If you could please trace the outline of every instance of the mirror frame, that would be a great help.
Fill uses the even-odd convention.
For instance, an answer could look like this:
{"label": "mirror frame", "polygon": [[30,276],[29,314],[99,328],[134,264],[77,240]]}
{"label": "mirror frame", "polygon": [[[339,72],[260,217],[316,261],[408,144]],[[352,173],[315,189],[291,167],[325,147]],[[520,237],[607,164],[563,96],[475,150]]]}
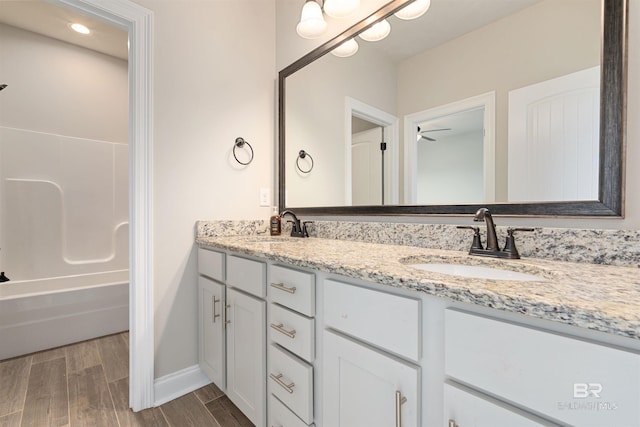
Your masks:
{"label": "mirror frame", "polygon": [[278,138],[279,142],[278,169],[279,209],[293,209],[297,214],[312,215],[345,215],[352,216],[375,215],[381,216],[394,215],[471,215],[480,207],[489,207],[494,215],[517,216],[624,217],[624,193],[626,130],[627,54],[628,0],[602,0],[600,135],[599,200],[585,201],[523,203],[485,203],[442,205],[386,205],[314,207],[290,206],[285,204],[286,162],[285,120],[286,78],[329,52],[344,41],[357,35],[375,23],[394,13],[413,0],[392,0],[380,9],[279,72]]}

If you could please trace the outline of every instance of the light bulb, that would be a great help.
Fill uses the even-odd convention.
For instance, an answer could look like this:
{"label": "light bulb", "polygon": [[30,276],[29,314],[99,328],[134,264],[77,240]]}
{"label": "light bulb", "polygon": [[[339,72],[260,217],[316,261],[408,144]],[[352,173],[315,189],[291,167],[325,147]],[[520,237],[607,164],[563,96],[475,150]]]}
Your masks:
{"label": "light bulb", "polygon": [[78,23],[72,23],[74,24],[70,24],[70,28],[75,31],[81,34],[87,35],[90,34],[91,31],[85,25]]}
{"label": "light bulb", "polygon": [[352,14],[358,8],[360,4],[360,0],[325,0],[323,7],[325,13],[329,16],[333,18],[343,18],[348,16]]}
{"label": "light bulb", "polygon": [[330,52],[337,57],[349,57],[355,54],[359,50],[359,46],[355,39],[351,39],[347,40],[340,45],[335,48]]}
{"label": "light bulb", "polygon": [[327,25],[323,18],[322,11],[318,3],[313,0],[308,0],[303,7],[301,15],[301,19],[296,28],[297,33],[304,38],[310,39],[318,37],[326,30]]}
{"label": "light bulb", "polygon": [[363,39],[367,41],[378,41],[383,39],[388,36],[391,30],[391,27],[388,21],[384,19],[363,32],[359,36]]}
{"label": "light bulb", "polygon": [[397,17],[404,20],[408,20],[415,19],[421,16],[426,13],[430,6],[430,0],[417,0],[402,9],[394,14]]}

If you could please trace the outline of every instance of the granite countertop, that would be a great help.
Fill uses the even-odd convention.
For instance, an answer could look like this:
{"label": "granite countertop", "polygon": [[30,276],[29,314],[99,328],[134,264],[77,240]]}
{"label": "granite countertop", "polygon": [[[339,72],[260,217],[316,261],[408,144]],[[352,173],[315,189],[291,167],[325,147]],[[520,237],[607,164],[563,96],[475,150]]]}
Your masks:
{"label": "granite countertop", "polygon": [[[202,247],[224,249],[243,254],[389,286],[423,292],[430,295],[559,322],[640,340],[640,268],[566,262],[529,258],[517,260],[502,260],[468,255],[464,252],[421,248],[417,247],[314,238],[302,238],[253,236],[199,237],[195,241]],[[420,262],[475,265],[497,268],[541,276],[542,281],[519,281],[479,279],[422,271],[406,265]]]}

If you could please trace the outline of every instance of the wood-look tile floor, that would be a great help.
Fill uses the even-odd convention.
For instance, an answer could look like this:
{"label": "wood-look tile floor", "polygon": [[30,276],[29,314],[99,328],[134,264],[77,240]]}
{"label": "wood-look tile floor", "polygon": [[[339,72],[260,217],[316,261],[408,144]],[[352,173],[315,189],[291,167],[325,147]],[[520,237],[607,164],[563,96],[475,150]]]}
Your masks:
{"label": "wood-look tile floor", "polygon": [[226,427],[254,427],[251,423],[214,384],[209,385],[158,407],[134,413],[128,408],[128,372],[129,340],[128,333],[124,332],[33,354],[0,361],[0,427],[123,427],[146,426],[172,427],[201,426]]}

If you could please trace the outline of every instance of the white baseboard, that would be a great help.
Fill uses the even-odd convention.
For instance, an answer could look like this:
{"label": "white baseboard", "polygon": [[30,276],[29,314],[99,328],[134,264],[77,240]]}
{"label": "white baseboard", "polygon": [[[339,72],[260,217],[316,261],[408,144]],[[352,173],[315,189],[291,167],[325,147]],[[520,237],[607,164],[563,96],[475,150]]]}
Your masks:
{"label": "white baseboard", "polygon": [[159,406],[167,402],[175,399],[191,392],[212,382],[203,372],[197,364],[189,367],[162,377],[155,379],[154,384],[154,398],[155,396],[154,406]]}

